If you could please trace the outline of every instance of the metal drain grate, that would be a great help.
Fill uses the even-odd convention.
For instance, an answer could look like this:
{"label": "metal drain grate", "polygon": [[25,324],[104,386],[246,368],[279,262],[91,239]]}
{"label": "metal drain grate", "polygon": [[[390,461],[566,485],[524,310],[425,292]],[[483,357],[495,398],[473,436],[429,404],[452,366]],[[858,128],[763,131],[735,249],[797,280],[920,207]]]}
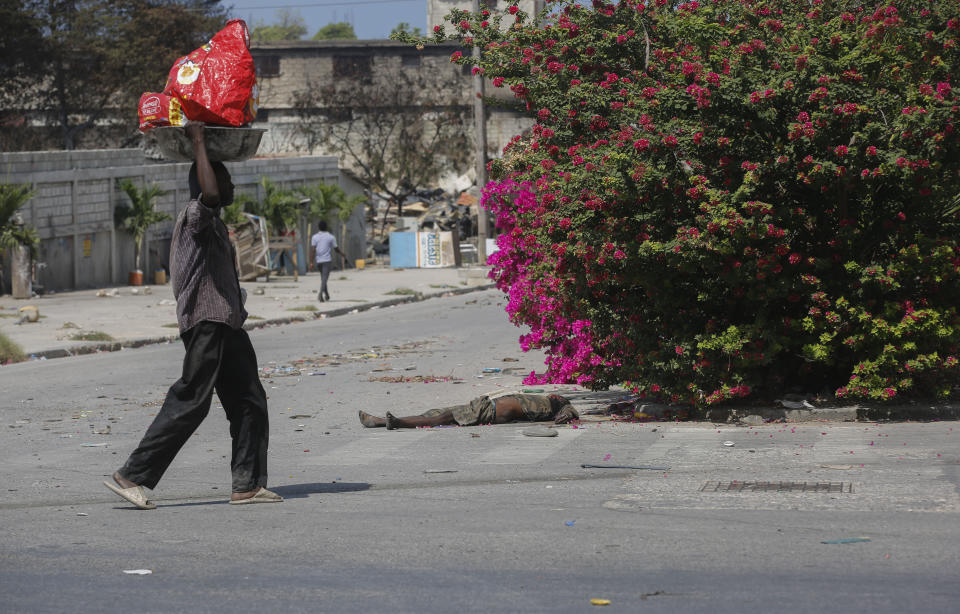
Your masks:
{"label": "metal drain grate", "polygon": [[701,487],[700,492],[789,492],[812,493],[852,493],[852,484],[841,482],[788,482],[742,481],[722,482],[708,481]]}

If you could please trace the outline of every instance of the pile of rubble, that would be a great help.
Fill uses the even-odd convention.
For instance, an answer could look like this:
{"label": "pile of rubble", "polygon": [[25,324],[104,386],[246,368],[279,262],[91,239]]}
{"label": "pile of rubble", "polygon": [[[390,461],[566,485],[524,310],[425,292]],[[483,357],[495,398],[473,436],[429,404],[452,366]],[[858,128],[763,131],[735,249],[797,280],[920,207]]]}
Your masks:
{"label": "pile of rubble", "polygon": [[383,254],[389,251],[389,234],[394,232],[443,231],[458,231],[460,242],[466,242],[476,235],[479,200],[467,191],[451,194],[440,189],[434,190],[419,190],[406,199],[399,211],[385,200],[377,199],[368,211],[367,227],[368,243],[376,254]]}

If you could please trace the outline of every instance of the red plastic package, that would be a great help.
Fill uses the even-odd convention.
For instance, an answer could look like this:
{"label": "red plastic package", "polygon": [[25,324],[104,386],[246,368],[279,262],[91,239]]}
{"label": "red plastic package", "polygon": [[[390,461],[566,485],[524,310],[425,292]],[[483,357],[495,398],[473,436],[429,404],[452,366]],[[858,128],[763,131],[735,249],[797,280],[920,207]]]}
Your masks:
{"label": "red plastic package", "polygon": [[188,119],[212,124],[239,127],[251,122],[256,116],[258,96],[254,61],[249,51],[249,33],[244,20],[236,19],[231,21],[206,44],[178,60],[170,70],[164,93],[179,99],[185,115]]}
{"label": "red plastic package", "polygon": [[183,126],[186,122],[179,99],[163,94],[149,92],[142,95],[138,103],[139,123],[139,130],[145,133],[154,128],[165,126]]}

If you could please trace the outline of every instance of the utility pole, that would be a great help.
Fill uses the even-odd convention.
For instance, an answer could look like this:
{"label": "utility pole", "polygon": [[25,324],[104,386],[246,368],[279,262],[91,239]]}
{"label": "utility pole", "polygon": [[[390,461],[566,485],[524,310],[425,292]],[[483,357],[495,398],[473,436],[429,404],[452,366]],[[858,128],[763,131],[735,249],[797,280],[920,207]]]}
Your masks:
{"label": "utility pole", "polygon": [[[482,191],[487,182],[486,160],[486,147],[487,141],[484,102],[483,103],[485,77],[478,72],[472,76],[475,94],[474,105],[475,153],[476,179],[478,188],[482,197]],[[488,233],[487,211],[478,201],[478,260],[481,265],[486,264],[486,241]],[[476,66],[481,56],[481,49],[475,44],[472,49],[472,57]],[[475,14],[480,13],[480,0],[474,0],[472,9]]]}

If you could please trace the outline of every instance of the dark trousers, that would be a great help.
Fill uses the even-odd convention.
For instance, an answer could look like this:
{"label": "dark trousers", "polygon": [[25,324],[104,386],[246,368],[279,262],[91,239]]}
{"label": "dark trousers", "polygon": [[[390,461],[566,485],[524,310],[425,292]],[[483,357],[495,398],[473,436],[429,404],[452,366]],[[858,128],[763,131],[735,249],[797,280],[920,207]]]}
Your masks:
{"label": "dark trousers", "polygon": [[327,289],[327,283],[332,267],[332,262],[330,261],[317,263],[317,264],[321,274],[321,287],[320,294],[325,298],[329,298],[329,293]]}
{"label": "dark trousers", "polygon": [[135,483],[153,489],[177,454],[208,414],[215,389],[229,420],[232,441],[232,492],[245,492],[267,485],[268,416],[265,392],[260,382],[255,352],[246,331],[233,329],[224,324],[204,321],[182,334],[186,350],[181,378],[169,389],[163,405],[137,448],[119,471],[120,475]]}

